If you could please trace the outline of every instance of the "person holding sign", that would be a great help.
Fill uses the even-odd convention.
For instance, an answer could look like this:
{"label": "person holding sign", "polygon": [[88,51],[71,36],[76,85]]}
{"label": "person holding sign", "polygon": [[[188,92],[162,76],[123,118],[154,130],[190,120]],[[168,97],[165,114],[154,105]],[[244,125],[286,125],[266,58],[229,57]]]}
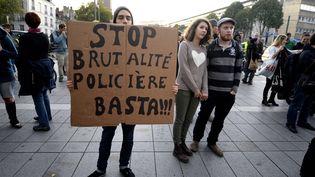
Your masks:
{"label": "person holding sign", "polygon": [[195,125],[193,132],[193,142],[190,147],[193,152],[198,151],[199,143],[203,136],[206,125],[213,109],[215,108],[215,114],[207,140],[208,146],[215,154],[221,157],[223,156],[223,151],[215,144],[218,140],[219,134],[223,128],[224,121],[235,101],[235,96],[240,82],[242,59],[243,58],[241,49],[237,42],[233,40],[233,33],[236,22],[231,18],[226,17],[218,21],[219,34],[219,38],[215,39],[208,47],[207,51],[208,67],[208,92],[209,96],[207,100],[201,102],[201,107]]}
{"label": "person holding sign", "polygon": [[188,156],[192,156],[191,150],[186,146],[185,141],[187,132],[190,124],[198,106],[200,100],[206,100],[208,96],[207,76],[206,45],[211,36],[211,29],[210,25],[208,21],[204,19],[196,19],[187,30],[185,34],[185,40],[180,44],[178,56],[179,68],[179,72],[176,81],[178,84],[178,92],[176,95],[176,116],[175,121],[173,127],[173,134],[174,148],[173,155],[179,160],[185,163],[189,162]]}
{"label": "person holding sign", "polygon": [[[112,142],[117,126],[103,126],[102,137],[100,144],[99,151],[99,155],[97,163],[97,169],[91,174],[87,177],[97,177],[104,176],[106,172],[107,165],[110,154]],[[133,145],[133,140],[135,125],[130,125],[123,123],[121,125],[123,133],[123,140],[121,149],[120,154],[119,165],[120,171],[124,177],[136,177],[132,171],[128,166],[132,151]],[[133,25],[133,17],[129,9],[125,7],[118,7],[114,13],[113,19],[113,23],[127,25]],[[70,91],[73,89],[73,82],[68,80],[67,85]],[[174,93],[175,91],[177,89],[174,89]]]}

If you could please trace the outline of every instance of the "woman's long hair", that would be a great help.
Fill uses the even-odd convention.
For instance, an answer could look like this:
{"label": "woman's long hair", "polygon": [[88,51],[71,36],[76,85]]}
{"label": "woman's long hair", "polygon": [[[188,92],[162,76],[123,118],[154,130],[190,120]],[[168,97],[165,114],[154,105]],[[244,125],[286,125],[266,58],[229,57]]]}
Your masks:
{"label": "woman's long hair", "polygon": [[207,25],[208,26],[207,33],[203,39],[201,39],[199,44],[202,45],[203,45],[207,44],[210,38],[211,38],[211,34],[212,28],[208,21],[209,20],[203,19],[198,19],[196,20],[189,26],[185,32],[185,36],[184,36],[186,40],[191,41],[193,41],[194,37],[195,37],[196,29],[201,22],[205,22]]}
{"label": "woman's long hair", "polygon": [[272,46],[276,46],[277,47],[281,45],[283,41],[287,39],[287,36],[283,34],[279,34],[274,40],[272,44]]}

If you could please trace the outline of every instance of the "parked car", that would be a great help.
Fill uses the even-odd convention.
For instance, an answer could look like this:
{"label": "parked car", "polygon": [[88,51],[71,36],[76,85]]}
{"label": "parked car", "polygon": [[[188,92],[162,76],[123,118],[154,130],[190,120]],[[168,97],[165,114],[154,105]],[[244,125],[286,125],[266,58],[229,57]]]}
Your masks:
{"label": "parked car", "polygon": [[14,40],[15,43],[18,47],[19,41],[19,37],[26,33],[27,33],[27,31],[13,30],[11,30],[11,35]]}

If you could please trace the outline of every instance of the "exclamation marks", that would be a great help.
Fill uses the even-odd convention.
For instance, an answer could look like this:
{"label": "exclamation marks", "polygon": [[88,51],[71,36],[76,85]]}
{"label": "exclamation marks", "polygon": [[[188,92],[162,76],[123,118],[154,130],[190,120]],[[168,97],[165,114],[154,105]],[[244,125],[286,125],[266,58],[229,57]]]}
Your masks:
{"label": "exclamation marks", "polygon": [[160,115],[170,115],[170,112],[172,108],[172,104],[173,100],[172,99],[166,100],[167,99],[163,100],[161,99],[159,100],[160,106]]}

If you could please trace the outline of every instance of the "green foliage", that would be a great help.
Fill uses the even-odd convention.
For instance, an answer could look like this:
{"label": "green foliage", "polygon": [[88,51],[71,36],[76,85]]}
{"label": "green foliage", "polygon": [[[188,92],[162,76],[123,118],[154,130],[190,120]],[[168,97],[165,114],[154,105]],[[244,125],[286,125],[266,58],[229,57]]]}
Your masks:
{"label": "green foliage", "polygon": [[250,31],[252,29],[252,25],[253,21],[251,9],[250,8],[246,8],[241,10],[235,15],[234,19],[235,19],[237,23],[236,24],[236,29],[239,31]]}
{"label": "green foliage", "polygon": [[211,13],[205,18],[210,19],[214,19],[219,20],[219,18],[215,13]]}
{"label": "green foliage", "polygon": [[9,16],[11,20],[13,19],[14,15],[15,14],[24,12],[22,10],[22,5],[23,1],[21,0],[0,0],[0,24],[7,23],[6,17]]}
{"label": "green foliage", "polygon": [[239,11],[244,9],[244,7],[242,3],[238,1],[234,2],[226,9],[226,10],[222,16],[223,17],[229,17],[234,19],[236,15]]}
{"label": "green foliage", "polygon": [[258,2],[253,5],[252,10],[254,18],[261,24],[260,29],[260,34],[262,34],[264,32],[265,28],[279,28],[283,23],[283,18],[282,5],[276,0],[259,0]]}
{"label": "green foliage", "polygon": [[[94,2],[91,2],[86,5],[87,6],[81,5],[81,6],[78,10],[74,11],[76,12],[75,18],[78,20],[85,21],[94,21],[96,18],[98,21],[98,17],[100,14],[100,21],[103,22],[109,22],[112,17],[112,14],[110,10],[106,8],[102,2],[103,1],[98,1],[99,5],[96,10],[97,10],[95,19],[95,6]],[[100,9],[100,13],[99,11]]]}

